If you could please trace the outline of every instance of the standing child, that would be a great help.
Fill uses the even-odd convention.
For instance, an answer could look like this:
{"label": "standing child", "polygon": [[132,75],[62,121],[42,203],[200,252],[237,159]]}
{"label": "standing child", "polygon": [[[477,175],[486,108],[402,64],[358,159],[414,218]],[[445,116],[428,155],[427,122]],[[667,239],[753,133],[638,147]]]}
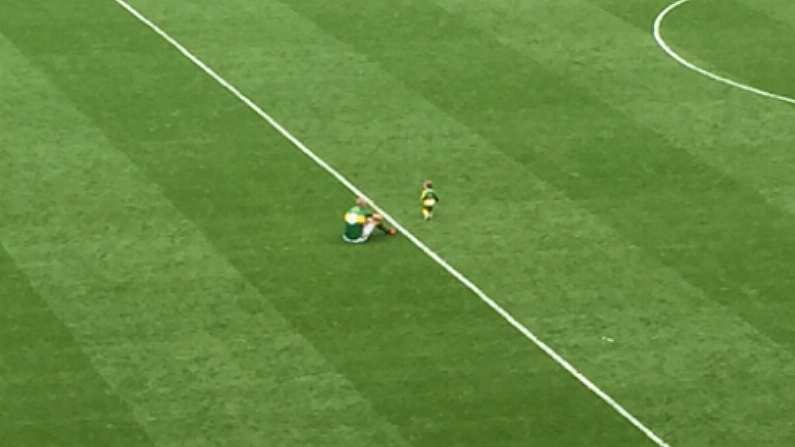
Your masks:
{"label": "standing child", "polygon": [[421,205],[421,212],[424,220],[429,221],[433,216],[433,210],[435,206],[439,201],[439,197],[435,192],[431,180],[427,180],[422,183],[422,187],[420,199]]}

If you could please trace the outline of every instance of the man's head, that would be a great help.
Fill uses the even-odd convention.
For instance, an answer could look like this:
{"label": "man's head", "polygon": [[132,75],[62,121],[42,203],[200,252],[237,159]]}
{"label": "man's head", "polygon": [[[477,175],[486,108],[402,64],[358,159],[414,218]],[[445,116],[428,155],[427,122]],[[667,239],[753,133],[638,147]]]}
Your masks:
{"label": "man's head", "polygon": [[432,182],[431,180],[426,180],[422,183],[422,187],[426,189],[430,189],[433,187]]}
{"label": "man's head", "polygon": [[357,197],[356,200],[356,205],[363,208],[368,207],[368,203],[366,199],[363,197]]}

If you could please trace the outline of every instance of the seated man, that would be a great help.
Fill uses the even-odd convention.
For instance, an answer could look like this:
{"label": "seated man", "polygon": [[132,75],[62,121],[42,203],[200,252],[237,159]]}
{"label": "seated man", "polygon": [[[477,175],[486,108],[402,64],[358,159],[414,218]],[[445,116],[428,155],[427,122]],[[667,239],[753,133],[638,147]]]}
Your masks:
{"label": "seated man", "polygon": [[363,243],[367,241],[376,228],[391,236],[396,234],[396,230],[387,226],[382,216],[372,211],[364,198],[360,197],[356,199],[356,205],[346,212],[344,216],[345,225],[345,229],[342,237],[344,241],[351,243]]}

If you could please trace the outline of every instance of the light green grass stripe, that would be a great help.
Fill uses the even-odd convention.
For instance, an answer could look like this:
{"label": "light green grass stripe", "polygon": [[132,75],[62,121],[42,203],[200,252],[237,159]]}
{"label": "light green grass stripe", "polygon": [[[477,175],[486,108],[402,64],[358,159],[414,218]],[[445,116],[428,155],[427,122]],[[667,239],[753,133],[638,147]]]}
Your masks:
{"label": "light green grass stripe", "polygon": [[399,435],[370,410],[369,405],[275,310],[263,304],[256,316],[243,310],[238,303],[265,301],[177,210],[54,88],[1,38],[4,65],[16,67],[2,78],[7,101],[0,108],[7,130],[2,136],[4,165],[0,174],[1,206],[5,213],[0,226],[0,239],[53,311],[64,320],[90,358],[93,365],[119,395],[133,407],[134,414],[158,445],[405,445]]}
{"label": "light green grass stripe", "polygon": [[[795,27],[795,3],[784,0],[738,0],[739,3],[748,8],[764,13],[773,20],[782,23],[786,23],[791,27]],[[715,2],[715,0],[706,0],[712,3],[706,6],[714,6],[718,8],[723,8],[722,2]]]}
{"label": "light green grass stripe", "polygon": [[93,367],[81,348],[60,319],[53,314],[0,244],[0,323],[0,444],[18,447],[36,447],[48,445],[75,447],[90,445],[149,446],[154,445],[139,423],[133,418],[129,406],[118,397]]}

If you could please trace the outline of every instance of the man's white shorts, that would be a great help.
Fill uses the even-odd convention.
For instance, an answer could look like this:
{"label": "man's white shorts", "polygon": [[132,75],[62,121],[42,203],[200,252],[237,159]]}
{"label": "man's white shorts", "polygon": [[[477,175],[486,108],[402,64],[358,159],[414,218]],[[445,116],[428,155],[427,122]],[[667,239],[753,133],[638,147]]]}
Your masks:
{"label": "man's white shorts", "polygon": [[372,234],[377,225],[375,222],[369,222],[364,225],[362,235],[357,239],[352,240],[345,237],[343,233],[343,240],[350,243],[362,243],[366,242]]}

